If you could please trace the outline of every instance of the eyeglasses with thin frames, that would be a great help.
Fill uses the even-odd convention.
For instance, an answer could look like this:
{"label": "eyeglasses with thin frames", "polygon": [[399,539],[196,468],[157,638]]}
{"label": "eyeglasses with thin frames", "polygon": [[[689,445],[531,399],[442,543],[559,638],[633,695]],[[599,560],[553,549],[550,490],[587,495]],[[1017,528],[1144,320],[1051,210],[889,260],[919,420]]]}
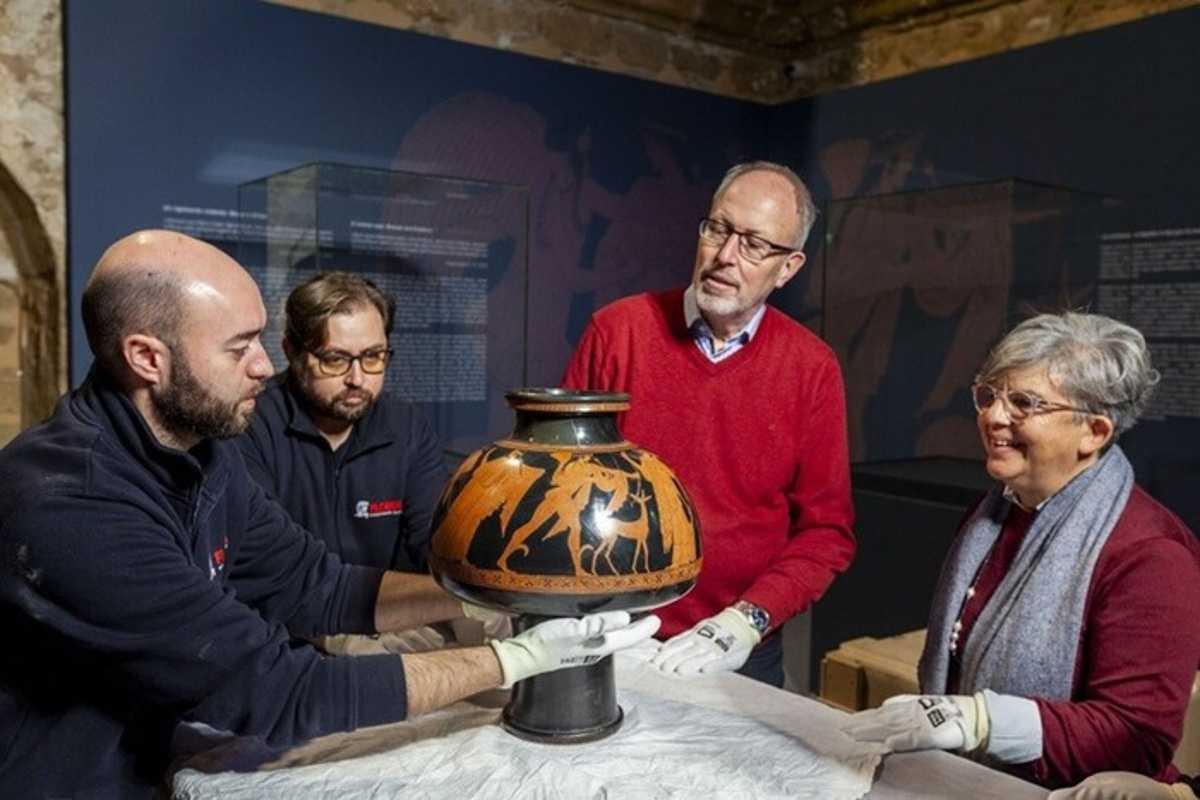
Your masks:
{"label": "eyeglasses with thin frames", "polygon": [[759,263],[774,255],[789,254],[797,251],[797,248],[783,246],[770,241],[758,235],[740,230],[722,221],[707,217],[700,219],[699,236],[715,245],[722,246],[733,235],[738,235],[738,254],[751,263]]}
{"label": "eyeglasses with thin frames", "polygon": [[1083,414],[1094,413],[1087,409],[1048,401],[1034,393],[1021,390],[1002,390],[988,384],[974,384],[971,388],[972,401],[977,412],[982,413],[991,407],[997,399],[1001,399],[1010,418],[1019,421],[1035,415],[1060,411],[1070,411]]}
{"label": "eyeglasses with thin frames", "polygon": [[321,352],[308,351],[317,360],[319,372],[326,377],[339,377],[348,373],[357,360],[362,371],[367,374],[379,374],[384,372],[393,352],[391,348],[376,348],[354,355],[336,350],[325,351]]}

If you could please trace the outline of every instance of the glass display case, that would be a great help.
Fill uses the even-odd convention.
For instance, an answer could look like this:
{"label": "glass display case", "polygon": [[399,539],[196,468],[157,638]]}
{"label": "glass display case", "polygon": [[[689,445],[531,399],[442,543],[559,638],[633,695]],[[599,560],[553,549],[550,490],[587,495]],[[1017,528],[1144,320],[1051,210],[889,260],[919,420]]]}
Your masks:
{"label": "glass display case", "polygon": [[239,258],[260,285],[270,320],[264,340],[277,370],[287,366],[281,349],[283,306],[290,289],[320,271],[343,270],[363,274],[396,300],[395,324],[390,343],[395,352],[384,383],[387,392],[422,405],[450,454],[463,454],[508,431],[512,419],[503,392],[525,384],[528,304],[527,273],[528,194],[521,186],[314,162],[239,186]]}

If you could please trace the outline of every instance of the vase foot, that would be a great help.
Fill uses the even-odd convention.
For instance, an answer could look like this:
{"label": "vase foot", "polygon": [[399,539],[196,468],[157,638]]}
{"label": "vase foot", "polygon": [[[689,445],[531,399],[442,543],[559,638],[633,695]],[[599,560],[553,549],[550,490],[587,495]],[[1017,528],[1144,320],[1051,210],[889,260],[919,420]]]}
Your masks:
{"label": "vase foot", "polygon": [[623,721],[623,712],[618,705],[615,720],[591,729],[583,729],[577,728],[569,730],[547,731],[527,727],[519,720],[512,719],[506,710],[501,719],[502,727],[511,734],[527,741],[545,744],[581,744],[601,740],[617,732]]}
{"label": "vase foot", "polygon": [[[617,703],[613,660],[610,655],[589,666],[572,667],[536,675],[516,683],[512,690],[512,697],[502,713],[502,726],[511,733],[525,739],[544,743],[571,744],[590,742],[610,736],[620,728],[623,720],[623,712]],[[514,633],[520,633],[549,618],[537,615],[521,614],[514,623]]]}

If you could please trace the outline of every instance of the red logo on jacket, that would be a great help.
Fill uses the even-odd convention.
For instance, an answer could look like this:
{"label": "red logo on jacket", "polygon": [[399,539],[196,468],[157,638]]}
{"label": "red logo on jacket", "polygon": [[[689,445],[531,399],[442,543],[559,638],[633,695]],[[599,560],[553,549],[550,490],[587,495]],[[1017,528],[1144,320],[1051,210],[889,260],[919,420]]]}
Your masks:
{"label": "red logo on jacket", "polygon": [[354,516],[359,519],[370,519],[379,517],[394,516],[403,514],[404,503],[402,499],[371,500],[361,500],[356,502]]}
{"label": "red logo on jacket", "polygon": [[223,571],[226,561],[226,556],[229,545],[229,541],[227,536],[223,536],[221,546],[213,550],[210,556],[210,580],[214,578],[219,572]]}

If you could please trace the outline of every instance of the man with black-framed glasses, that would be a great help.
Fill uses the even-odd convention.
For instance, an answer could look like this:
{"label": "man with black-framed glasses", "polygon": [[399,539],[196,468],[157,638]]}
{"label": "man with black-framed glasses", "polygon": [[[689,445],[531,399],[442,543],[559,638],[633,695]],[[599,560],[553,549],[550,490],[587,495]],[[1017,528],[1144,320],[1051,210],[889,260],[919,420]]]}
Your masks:
{"label": "man with black-framed glasses", "polygon": [[624,298],[595,313],[565,373],[564,385],[573,388],[629,392],[632,406],[620,421],[625,437],[662,457],[675,470],[694,501],[700,518],[704,564],[694,591],[661,610],[663,644],[651,661],[664,672],[687,676],[729,670],[781,687],[784,682],[780,628],[790,617],[811,607],[854,556],[844,386],[833,350],[801,325],[766,304],[767,297],[794,277],[805,263],[804,244],[817,213],[805,183],[784,165],[759,161],[734,166],[719,184],[707,214],[700,220],[692,280],[688,288]]}
{"label": "man with black-framed glasses", "polygon": [[[392,355],[389,340],[394,320],[394,300],[369,280],[352,273],[335,271],[316,275],[292,290],[286,302],[283,346],[289,368],[269,382],[247,431],[237,440],[252,477],[296,520],[348,563],[418,574],[428,581],[427,562],[433,512],[447,477],[441,446],[427,418],[412,404],[384,392],[385,373]],[[487,636],[509,635],[511,626],[503,615],[464,605],[464,614],[478,614],[479,619],[464,619],[369,637],[354,635],[325,636],[315,642],[329,653],[361,655],[384,652],[421,652],[456,642],[478,644]]]}
{"label": "man with black-framed glasses", "polygon": [[247,432],[237,440],[252,475],[285,510],[349,563],[412,572],[425,572],[432,513],[447,476],[438,440],[426,417],[412,404],[385,394],[383,386],[390,355],[389,339],[394,317],[394,301],[367,279],[344,271],[318,274],[292,290],[287,301],[283,346],[289,369],[272,379],[259,399],[257,411]]}

